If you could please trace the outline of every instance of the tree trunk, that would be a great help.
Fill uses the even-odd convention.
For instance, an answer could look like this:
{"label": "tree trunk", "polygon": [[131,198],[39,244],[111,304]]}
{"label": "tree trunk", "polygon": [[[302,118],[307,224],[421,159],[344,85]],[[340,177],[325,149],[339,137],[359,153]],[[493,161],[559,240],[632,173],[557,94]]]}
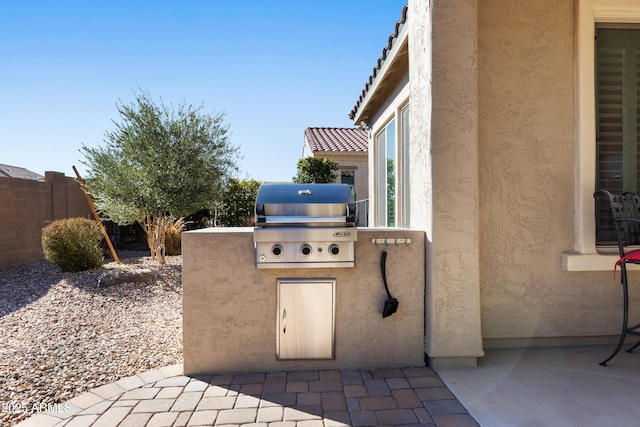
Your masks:
{"label": "tree trunk", "polygon": [[150,250],[150,254],[151,260],[155,260],[156,256],[155,247],[153,239],[153,226],[152,219],[150,215],[147,215],[146,218],[144,229],[147,235],[148,245]]}
{"label": "tree trunk", "polygon": [[165,257],[166,252],[165,245],[166,229],[170,219],[166,214],[160,212],[153,216],[147,215],[144,229],[147,235],[148,243],[151,255],[151,260],[156,260],[163,264],[166,262]]}
{"label": "tree trunk", "polygon": [[154,233],[153,231],[154,246],[156,253],[157,258],[160,263],[165,264],[165,236],[166,232],[167,218],[166,214],[162,213],[158,213],[154,218]]}

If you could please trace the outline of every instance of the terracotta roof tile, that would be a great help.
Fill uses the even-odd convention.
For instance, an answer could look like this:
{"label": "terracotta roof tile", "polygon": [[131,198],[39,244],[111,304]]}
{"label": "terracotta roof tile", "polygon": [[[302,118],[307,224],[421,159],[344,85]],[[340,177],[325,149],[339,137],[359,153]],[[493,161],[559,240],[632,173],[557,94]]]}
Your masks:
{"label": "terracotta roof tile", "polygon": [[394,33],[389,36],[387,45],[382,49],[382,54],[378,59],[377,63],[372,72],[360,96],[355,105],[349,114],[349,118],[353,120],[361,104],[366,96],[376,77],[387,57],[388,52],[392,49],[393,45],[405,23],[406,23],[408,11],[408,4],[403,7],[401,19],[396,22]]}
{"label": "terracotta roof tile", "polygon": [[38,174],[30,171],[24,168],[12,166],[8,165],[0,164],[0,176],[3,176],[13,178],[18,178],[36,180],[43,180],[44,176]]}
{"label": "terracotta roof tile", "polygon": [[367,152],[368,148],[368,131],[357,127],[351,128],[339,128],[311,127],[304,130],[305,139],[308,141],[310,147],[313,152]]}

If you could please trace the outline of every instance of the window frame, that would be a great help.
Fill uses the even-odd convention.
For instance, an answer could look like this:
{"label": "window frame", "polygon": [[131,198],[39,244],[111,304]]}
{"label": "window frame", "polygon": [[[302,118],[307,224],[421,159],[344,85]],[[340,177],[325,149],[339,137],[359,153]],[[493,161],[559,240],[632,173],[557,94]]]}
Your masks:
{"label": "window frame", "polygon": [[[392,116],[380,130],[374,135],[374,139],[377,153],[377,158],[376,162],[378,172],[376,186],[376,190],[377,200],[376,204],[377,214],[377,226],[396,228],[397,224],[398,200],[397,196],[399,184],[398,179],[398,162],[397,121],[395,116]],[[389,224],[389,184],[388,180],[389,174],[389,159],[393,160],[395,169],[393,172],[394,179],[393,188],[394,197],[393,204],[393,209],[394,213],[393,224]]]}
{"label": "window frame", "polygon": [[[370,206],[370,216],[375,227],[409,228],[409,155],[409,139],[404,136],[404,121],[409,119],[408,85],[400,94],[373,125],[371,130],[372,154],[370,161],[374,166],[372,183],[373,187],[370,192],[374,199]],[[385,130],[392,121],[395,121],[394,137],[395,141],[395,156],[396,166],[395,175],[396,179],[395,188],[395,225],[388,227],[387,222],[386,156],[383,168],[381,164],[382,158],[378,140],[378,136]],[[385,185],[381,185],[384,177]],[[385,137],[384,146],[387,142]]]}
{"label": "window frame", "polygon": [[[352,194],[356,197],[355,190],[355,186],[356,168],[349,166],[345,166],[343,167],[339,166],[340,183],[347,184],[350,188]],[[350,177],[352,182],[351,183],[347,182],[345,183],[343,179],[346,176]]]}
{"label": "window frame", "polygon": [[628,0],[576,0],[576,43],[575,74],[576,78],[575,103],[575,152],[574,167],[575,171],[574,230],[574,250],[562,253],[562,269],[568,271],[609,271],[617,255],[596,247],[595,201],[593,195],[595,189],[596,175],[595,76],[595,37],[596,25],[622,23],[633,24],[640,23],[640,4],[629,4]]}
{"label": "window frame", "polygon": [[[640,161],[638,163],[638,99],[638,75],[640,68],[638,57],[640,50],[640,24],[607,24],[596,24],[595,32],[597,36],[595,53],[596,65],[595,95],[596,115],[596,189],[602,188],[612,191],[629,191],[637,193]],[[617,245],[615,234],[607,203],[596,203],[596,250]]]}
{"label": "window frame", "polygon": [[403,191],[400,191],[402,199],[402,204],[403,208],[400,213],[401,215],[401,223],[403,228],[410,228],[410,193],[409,189],[410,185],[410,177],[409,170],[410,160],[409,156],[410,142],[410,122],[409,118],[410,114],[410,107],[408,102],[399,108],[400,125],[401,129],[398,130],[399,134],[400,156],[403,162],[402,167],[399,173],[401,173],[400,182],[403,183]]}

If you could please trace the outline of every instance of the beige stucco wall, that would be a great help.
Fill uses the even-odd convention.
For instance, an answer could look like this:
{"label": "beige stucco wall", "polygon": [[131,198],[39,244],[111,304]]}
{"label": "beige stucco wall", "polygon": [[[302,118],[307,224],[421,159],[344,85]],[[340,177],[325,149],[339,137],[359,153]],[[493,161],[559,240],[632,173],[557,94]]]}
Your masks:
{"label": "beige stucco wall", "polygon": [[[574,250],[575,145],[576,141],[575,98],[575,9],[573,0],[543,0],[534,2],[454,0],[446,1],[410,0],[409,61],[410,65],[411,177],[411,227],[427,231],[426,352],[436,359],[481,356],[483,347],[605,342],[619,332],[621,316],[621,287],[613,281],[612,270],[593,272],[562,271],[561,253]],[[640,315],[640,293],[632,294],[632,314]]]}
{"label": "beige stucco wall", "polygon": [[[356,267],[331,269],[256,269],[252,228],[210,228],[182,233],[183,271],[183,324],[184,370],[186,374],[225,372],[415,366],[424,366],[424,232],[409,230],[359,229],[356,247]],[[277,278],[336,278],[336,360],[277,361],[275,356],[276,336],[276,282]],[[371,243],[374,238],[411,238],[411,245],[388,246],[387,275],[391,294],[400,301],[398,312],[383,320],[380,312],[387,297],[382,283],[379,264],[382,247]]]}
{"label": "beige stucco wall", "polygon": [[483,356],[480,313],[479,215],[479,187],[477,153],[478,148],[477,57],[476,38],[477,26],[476,3],[472,0],[438,1],[417,0],[409,2],[410,31],[409,36],[410,110],[410,172],[411,228],[425,229],[427,238],[426,351],[435,367],[452,363],[456,365],[474,365],[477,357]]}
{"label": "beige stucco wall", "polygon": [[561,271],[561,252],[573,249],[574,211],[574,54],[574,2],[570,0],[544,0],[529,2],[510,1],[483,2],[479,10],[479,56],[481,223],[481,283],[483,336],[488,339],[500,338],[559,337],[612,335],[618,332],[621,315],[621,287],[614,282],[612,271],[586,273]]}

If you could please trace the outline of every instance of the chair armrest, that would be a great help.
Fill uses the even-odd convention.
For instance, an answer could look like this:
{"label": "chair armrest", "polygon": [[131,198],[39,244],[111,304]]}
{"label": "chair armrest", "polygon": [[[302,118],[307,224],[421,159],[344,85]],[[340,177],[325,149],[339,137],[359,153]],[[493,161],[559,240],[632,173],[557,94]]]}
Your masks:
{"label": "chair armrest", "polygon": [[616,222],[627,222],[636,223],[640,223],[640,219],[624,218],[622,219],[615,219]]}

